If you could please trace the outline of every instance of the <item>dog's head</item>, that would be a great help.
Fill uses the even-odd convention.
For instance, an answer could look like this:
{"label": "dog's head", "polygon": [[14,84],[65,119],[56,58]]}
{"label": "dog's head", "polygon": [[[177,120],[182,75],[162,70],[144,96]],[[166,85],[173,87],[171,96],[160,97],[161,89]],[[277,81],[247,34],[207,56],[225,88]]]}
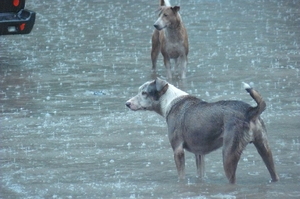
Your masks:
{"label": "dog's head", "polygon": [[154,26],[157,30],[161,30],[167,27],[174,27],[178,26],[178,23],[181,19],[179,13],[180,7],[178,6],[170,7],[172,6],[161,6],[159,9],[159,15],[157,20],[154,24]]}
{"label": "dog's head", "polygon": [[160,109],[159,105],[160,103],[159,101],[161,96],[167,91],[168,87],[168,83],[164,80],[157,78],[156,80],[150,81],[143,84],[143,85],[139,87],[139,91],[137,95],[127,101],[126,104],[127,107],[134,111],[141,110],[146,110],[155,111],[159,113]]}

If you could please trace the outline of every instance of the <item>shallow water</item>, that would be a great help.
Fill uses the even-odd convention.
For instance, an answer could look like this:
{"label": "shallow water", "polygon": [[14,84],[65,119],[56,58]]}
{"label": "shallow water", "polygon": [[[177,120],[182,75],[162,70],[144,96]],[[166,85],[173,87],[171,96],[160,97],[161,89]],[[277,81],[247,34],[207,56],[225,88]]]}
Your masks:
{"label": "shallow water", "polygon": [[[251,83],[262,95],[267,103],[267,110],[262,114],[268,129],[270,142],[280,180],[276,183],[269,183],[270,176],[260,157],[253,146],[249,145],[242,156],[237,172],[237,185],[229,185],[223,172],[220,149],[206,156],[206,178],[203,182],[196,178],[194,155],[186,153],[186,169],[187,179],[183,182],[177,182],[177,174],[170,145],[166,133],[167,128],[164,119],[154,113],[148,112],[133,112],[125,107],[125,101],[134,95],[141,84],[152,78],[150,55],[150,39],[156,17],[157,2],[124,0],[109,1],[103,0],[86,1],[82,0],[52,1],[27,0],[26,7],[37,12],[37,19],[33,30],[29,35],[7,36],[0,36],[0,123],[1,127],[0,142],[0,198],[201,198],[300,198],[300,140],[299,131],[300,101],[299,77],[300,61],[300,1],[271,0],[248,1],[204,0],[171,1],[173,5],[181,5],[181,14],[189,34],[190,48],[187,79],[183,81],[174,78],[172,83],[182,89],[207,101],[214,101],[224,99],[238,99],[254,104],[250,97],[242,88],[241,81]],[[166,73],[160,56],[158,71],[158,76],[164,77]]]}

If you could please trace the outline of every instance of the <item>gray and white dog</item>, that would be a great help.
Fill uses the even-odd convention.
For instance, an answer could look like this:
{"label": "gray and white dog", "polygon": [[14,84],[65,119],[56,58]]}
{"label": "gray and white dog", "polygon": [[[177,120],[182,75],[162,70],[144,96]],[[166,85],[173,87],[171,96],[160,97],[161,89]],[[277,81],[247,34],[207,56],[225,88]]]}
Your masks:
{"label": "gray and white dog", "polygon": [[145,83],[140,87],[137,95],[126,102],[126,106],[135,111],[140,110],[147,110],[154,111],[166,118],[168,129],[168,137],[174,153],[174,158],[180,180],[185,177],[185,160],[184,149],[195,154],[198,176],[202,178],[204,175],[204,156],[209,153],[223,146],[223,166],[228,179],[231,184],[236,183],[236,171],[239,160],[244,149],[248,143],[253,143],[264,162],[271,176],[273,182],[278,181],[279,178],[275,170],[272,153],[268,144],[266,128],[263,121],[259,116],[266,109],[266,104],[258,92],[252,88],[247,84],[245,84],[245,89],[258,104],[255,108],[244,102],[231,100],[209,103],[190,95],[167,82],[158,78]]}

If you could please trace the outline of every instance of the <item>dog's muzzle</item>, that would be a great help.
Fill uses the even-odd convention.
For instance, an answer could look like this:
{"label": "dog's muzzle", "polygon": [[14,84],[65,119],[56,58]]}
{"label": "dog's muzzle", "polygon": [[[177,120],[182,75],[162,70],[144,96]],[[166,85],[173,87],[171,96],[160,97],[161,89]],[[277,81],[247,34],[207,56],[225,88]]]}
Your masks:
{"label": "dog's muzzle", "polygon": [[131,105],[131,102],[126,102],[125,106],[126,105],[129,109]]}
{"label": "dog's muzzle", "polygon": [[154,27],[158,30],[159,30],[159,31],[163,29],[164,27],[159,26],[161,25],[155,24],[154,23]]}

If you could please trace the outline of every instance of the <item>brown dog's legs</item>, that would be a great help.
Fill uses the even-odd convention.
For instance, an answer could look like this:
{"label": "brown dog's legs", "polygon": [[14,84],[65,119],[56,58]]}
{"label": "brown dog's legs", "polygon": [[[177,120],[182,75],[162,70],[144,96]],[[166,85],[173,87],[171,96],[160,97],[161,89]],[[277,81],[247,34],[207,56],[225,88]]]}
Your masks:
{"label": "brown dog's legs", "polygon": [[204,158],[205,156],[203,155],[199,155],[195,154],[196,162],[197,170],[197,174],[199,178],[203,179],[205,174],[205,163]]}
{"label": "brown dog's legs", "polygon": [[279,178],[275,170],[275,168],[272,153],[271,151],[268,143],[266,130],[263,122],[261,121],[263,120],[259,120],[261,128],[259,128],[254,131],[255,139],[253,143],[255,146],[258,152],[262,158],[271,176],[272,180],[272,182],[275,182],[279,180]]}
{"label": "brown dog's legs", "polygon": [[167,70],[167,77],[168,79],[172,79],[172,75],[171,64],[170,60],[169,55],[165,54],[167,53],[162,52],[164,59],[164,64]]}
{"label": "brown dog's legs", "polygon": [[187,60],[187,56],[183,55],[179,57],[180,58],[175,59],[175,62],[177,70],[179,71],[182,79],[185,79],[186,77]]}
{"label": "brown dog's legs", "polygon": [[152,66],[152,70],[154,71],[156,70],[157,60],[158,56],[160,52],[161,46],[159,39],[159,31],[157,30],[155,30],[152,36],[152,45],[151,54]]}

